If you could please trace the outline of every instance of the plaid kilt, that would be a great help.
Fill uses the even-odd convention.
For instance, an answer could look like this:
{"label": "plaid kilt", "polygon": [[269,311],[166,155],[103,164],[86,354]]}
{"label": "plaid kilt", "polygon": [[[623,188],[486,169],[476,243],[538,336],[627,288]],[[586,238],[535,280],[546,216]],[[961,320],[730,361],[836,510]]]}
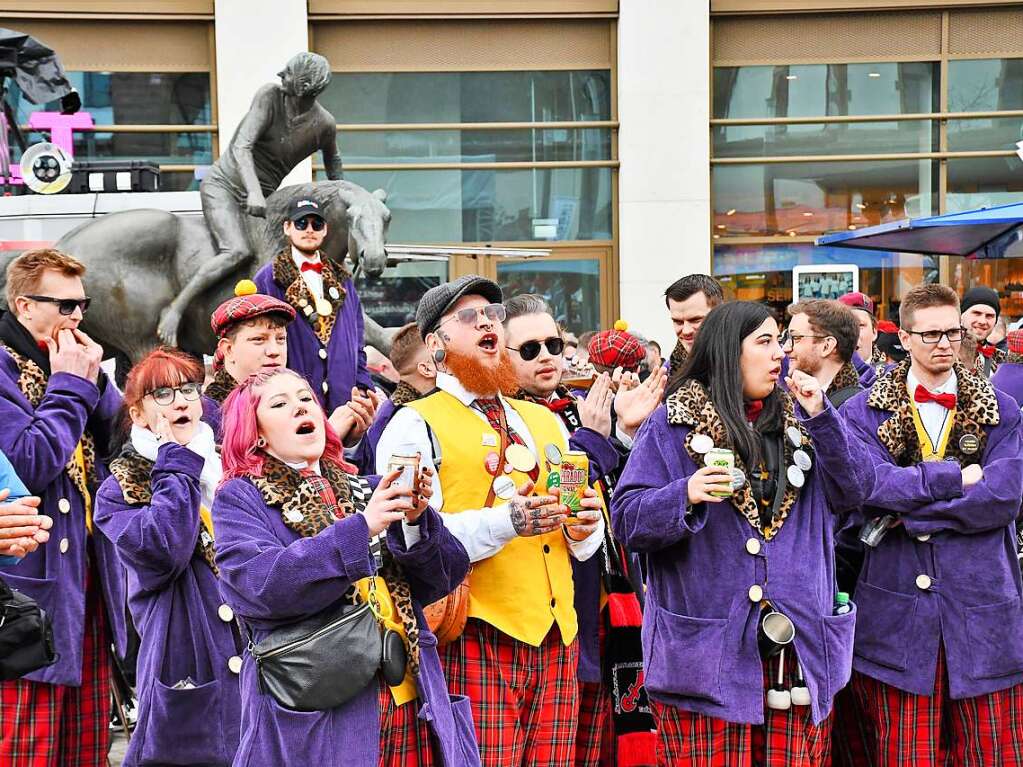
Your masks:
{"label": "plaid kilt", "polygon": [[538,648],[511,638],[492,626],[476,619],[470,619],[462,636],[439,651],[451,694],[467,696],[471,701],[482,765],[486,767],[506,767],[521,765],[532,767],[562,767],[573,764],[578,713],[577,642],[564,646],[557,625],[553,627]]}
{"label": "plaid kilt", "polygon": [[606,733],[613,727],[610,719],[611,699],[608,691],[602,683],[579,682],[579,706],[578,723],[575,747],[575,767],[595,767],[601,763],[602,748],[605,748]]}
{"label": "plaid kilt", "polygon": [[378,767],[432,767],[435,763],[430,730],[427,722],[418,718],[419,704],[416,699],[397,707],[388,687],[381,682],[380,699],[380,756],[378,762]]}
{"label": "plaid kilt", "polygon": [[[765,708],[765,725],[757,725],[734,723],[650,700],[658,730],[657,765],[676,767],[821,767],[826,766],[830,753],[831,717],[818,726],[814,725],[810,706],[792,708],[782,711]],[[777,657],[764,663],[765,696],[777,671]],[[796,679],[796,667],[791,653],[786,653],[786,684],[790,689]]]}
{"label": "plaid kilt", "polygon": [[864,715],[851,685],[847,685],[835,696],[831,747],[832,767],[875,767],[872,751],[866,745],[873,742],[871,721]]}
{"label": "plaid kilt", "polygon": [[74,687],[21,680],[0,682],[0,764],[4,767],[106,767],[110,747],[111,675],[109,644],[106,628],[106,618],[97,578],[93,573],[87,584],[83,646],[82,686]]}
{"label": "plaid kilt", "polygon": [[949,698],[949,683],[943,648],[939,645],[934,694],[930,696],[914,695],[854,671],[852,685],[862,711],[872,725],[873,739],[866,743],[875,763],[891,767],[944,767],[947,763],[960,767],[1023,767],[1023,684],[989,694],[958,700]]}

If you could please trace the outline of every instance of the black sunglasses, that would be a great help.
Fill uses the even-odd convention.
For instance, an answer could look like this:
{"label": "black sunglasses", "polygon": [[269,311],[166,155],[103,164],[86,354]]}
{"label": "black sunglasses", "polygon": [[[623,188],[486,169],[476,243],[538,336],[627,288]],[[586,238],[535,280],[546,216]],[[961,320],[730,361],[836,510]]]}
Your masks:
{"label": "black sunglasses", "polygon": [[91,303],[91,298],[87,297],[82,299],[61,299],[47,296],[37,295],[26,295],[25,298],[41,302],[57,304],[59,313],[65,316],[69,316],[73,314],[76,308],[80,308],[83,315],[86,313]]}
{"label": "black sunglasses", "polygon": [[323,230],[326,225],[324,220],[317,216],[301,217],[292,223],[298,231],[304,231],[309,226],[311,226],[312,230],[318,232]]}
{"label": "black sunglasses", "polygon": [[530,361],[538,357],[541,349],[541,345],[546,346],[547,351],[552,355],[557,356],[562,354],[565,344],[563,339],[559,337],[550,337],[541,342],[535,340],[526,342],[518,348],[508,346],[507,348],[518,353],[524,361]]}

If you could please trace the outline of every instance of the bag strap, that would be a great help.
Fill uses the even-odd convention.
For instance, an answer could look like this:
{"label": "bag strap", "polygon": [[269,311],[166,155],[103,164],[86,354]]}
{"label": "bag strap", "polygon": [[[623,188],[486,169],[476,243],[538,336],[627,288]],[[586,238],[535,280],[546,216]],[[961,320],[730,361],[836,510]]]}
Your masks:
{"label": "bag strap", "polygon": [[859,393],[864,390],[862,386],[847,386],[827,396],[832,406],[836,409],[840,408],[843,404]]}

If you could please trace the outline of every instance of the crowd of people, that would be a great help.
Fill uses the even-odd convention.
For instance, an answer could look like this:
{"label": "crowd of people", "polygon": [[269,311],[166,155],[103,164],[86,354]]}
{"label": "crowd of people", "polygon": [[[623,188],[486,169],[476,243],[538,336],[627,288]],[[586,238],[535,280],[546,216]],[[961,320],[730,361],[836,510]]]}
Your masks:
{"label": "crowd of people", "polygon": [[1023,363],[990,342],[1001,311],[996,291],[919,285],[903,296],[897,327],[879,320],[873,299],[861,293],[795,303],[781,322],[763,304],[727,300],[712,276],[689,274],[666,288],[663,298],[678,340],[670,356],[623,325],[575,337],[563,328],[541,295],[506,296],[495,282],[472,274],[427,290],[374,378],[363,347],[361,309],[350,275],[319,254],[329,231],[314,201],[298,200],[283,227],[290,245],[210,318],[218,340],[211,371],[177,348],[157,348],[131,367],[121,392],[100,368],[103,350],[78,327],[90,304],[82,264],[55,250],[26,251],[7,268],[7,312],[0,317],[0,555],[0,580],[41,606],[52,624],[53,661],[0,684],[0,764],[20,767],[106,765],[112,664],[130,665],[139,710],[126,765],[535,765],[854,766],[1023,765],[1023,603],[1016,524],[1023,501]]}

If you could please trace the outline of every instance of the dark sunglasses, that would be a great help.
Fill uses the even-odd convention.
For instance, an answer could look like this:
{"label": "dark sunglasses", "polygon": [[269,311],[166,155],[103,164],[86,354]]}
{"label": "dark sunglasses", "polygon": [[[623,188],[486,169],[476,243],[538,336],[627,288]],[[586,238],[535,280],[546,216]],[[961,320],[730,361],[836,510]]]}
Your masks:
{"label": "dark sunglasses", "polygon": [[314,216],[303,217],[293,222],[294,228],[302,232],[309,226],[311,226],[312,230],[318,232],[323,230],[326,225],[325,221],[321,218]]}
{"label": "dark sunglasses", "polygon": [[558,337],[550,337],[541,342],[535,340],[524,343],[519,348],[507,347],[509,350],[517,352],[524,361],[531,361],[539,356],[542,344],[547,350],[551,355],[557,356],[562,354],[564,349],[565,344],[563,339]]}
{"label": "dark sunglasses", "polygon": [[26,295],[25,298],[41,302],[57,304],[60,315],[71,316],[77,308],[81,309],[83,316],[88,309],[91,303],[91,298],[87,297],[82,299],[60,299],[52,297],[39,295]]}
{"label": "dark sunglasses", "polygon": [[174,402],[177,392],[181,393],[183,398],[187,401],[194,401],[200,398],[201,392],[201,384],[194,382],[187,382],[175,387],[160,387],[146,394],[152,396],[157,404],[166,406]]}

